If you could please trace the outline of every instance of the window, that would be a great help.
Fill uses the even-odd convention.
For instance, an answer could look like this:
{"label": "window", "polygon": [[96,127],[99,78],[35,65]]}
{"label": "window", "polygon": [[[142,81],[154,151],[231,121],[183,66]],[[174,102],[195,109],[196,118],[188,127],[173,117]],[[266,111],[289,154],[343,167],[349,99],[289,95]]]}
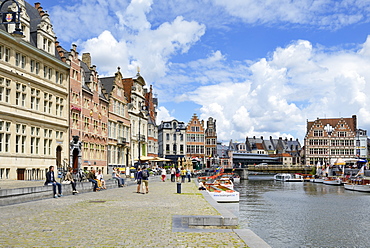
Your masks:
{"label": "window", "polygon": [[49,114],[51,113],[52,105],[52,95],[47,93],[44,93],[44,111],[45,113],[49,113]]}
{"label": "window", "polygon": [[7,62],[9,62],[10,58],[10,49],[9,48],[5,48],[5,55],[4,60]]}
{"label": "window", "polygon": [[341,131],[338,132],[338,137],[346,137],[347,135],[346,136],[347,132]]}
{"label": "window", "polygon": [[35,60],[31,60],[30,63],[30,71],[33,73],[35,69],[35,62],[36,64]]}
{"label": "window", "polygon": [[322,137],[323,135],[323,130],[314,130],[314,136],[318,137]]}
{"label": "window", "polygon": [[10,127],[11,123],[9,122],[4,121],[0,121],[0,152],[9,152],[9,144],[11,135],[10,131]]}
{"label": "window", "polygon": [[60,80],[59,76],[59,72],[57,71],[56,70],[55,76],[56,78],[55,79],[57,84],[59,84],[59,80]]}
{"label": "window", "polygon": [[44,66],[44,78],[47,78],[48,76],[48,67],[46,66]]}
{"label": "window", "polygon": [[26,125],[16,124],[16,135],[15,152],[18,153],[25,153],[26,135]]}
{"label": "window", "polygon": [[84,129],[85,131],[89,131],[89,119],[90,118],[86,117],[84,119]]}
{"label": "window", "polygon": [[21,58],[21,68],[25,69],[26,63],[26,56],[22,55]]}
{"label": "window", "polygon": [[77,113],[72,113],[72,126],[74,129],[78,128],[78,126],[79,114]]}
{"label": "window", "polygon": [[40,63],[38,62],[36,62],[35,67],[35,72],[38,76],[40,69]]}
{"label": "window", "polygon": [[64,109],[63,102],[63,98],[57,97],[56,98],[56,110],[55,115],[58,116],[63,116],[63,107]]}
{"label": "window", "polygon": [[52,137],[52,130],[46,129],[44,129],[44,155],[51,155]]}
{"label": "window", "polygon": [[16,53],[15,56],[15,65],[18,66],[20,65],[20,53]]}
{"label": "window", "polygon": [[4,46],[0,45],[0,60],[2,60],[4,55]]}
{"label": "window", "polygon": [[33,88],[31,90],[31,109],[35,110],[39,110],[39,105],[40,99],[39,94],[40,96],[40,90],[35,90],[37,89]]}

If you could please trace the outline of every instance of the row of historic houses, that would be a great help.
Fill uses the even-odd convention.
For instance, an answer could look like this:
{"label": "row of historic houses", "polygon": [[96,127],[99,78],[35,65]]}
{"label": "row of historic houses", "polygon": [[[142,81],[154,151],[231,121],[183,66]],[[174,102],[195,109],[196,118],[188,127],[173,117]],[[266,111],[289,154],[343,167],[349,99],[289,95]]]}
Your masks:
{"label": "row of historic houses", "polygon": [[[157,99],[153,98],[152,87],[146,88],[145,81],[138,71],[136,77],[124,77],[119,68],[113,77],[99,77],[96,66],[92,65],[90,54],[85,53],[80,56],[75,45],[68,50],[60,46],[53,29],[49,16],[38,3],[33,6],[23,0],[1,1],[0,54],[0,179],[43,180],[48,167],[53,165],[60,169],[71,165],[75,170],[82,169],[101,168],[107,173],[112,166],[129,167],[141,158],[158,153],[155,125]],[[8,14],[20,17],[7,19]]]}

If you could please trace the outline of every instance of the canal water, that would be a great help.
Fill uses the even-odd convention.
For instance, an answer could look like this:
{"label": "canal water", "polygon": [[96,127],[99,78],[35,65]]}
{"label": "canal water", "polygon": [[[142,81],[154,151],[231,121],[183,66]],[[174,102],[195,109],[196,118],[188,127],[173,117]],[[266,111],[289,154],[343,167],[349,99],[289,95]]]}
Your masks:
{"label": "canal water", "polygon": [[283,182],[274,181],[271,177],[255,177],[251,176],[249,180],[245,180],[235,185],[235,189],[240,192],[240,203],[227,206],[238,216],[241,228],[249,228],[274,248],[305,247],[370,247],[370,193],[362,193],[345,190],[342,186],[332,186],[307,182],[303,183]]}

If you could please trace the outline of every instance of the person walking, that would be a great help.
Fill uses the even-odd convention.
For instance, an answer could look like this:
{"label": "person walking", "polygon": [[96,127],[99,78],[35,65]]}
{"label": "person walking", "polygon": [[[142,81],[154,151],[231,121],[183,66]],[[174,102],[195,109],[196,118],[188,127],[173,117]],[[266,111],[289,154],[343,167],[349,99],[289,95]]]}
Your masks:
{"label": "person walking", "polygon": [[148,194],[149,192],[148,188],[149,182],[149,172],[146,168],[146,166],[144,166],[142,171],[141,172],[142,179],[143,189],[143,194]]}
{"label": "person walking", "polygon": [[[46,174],[46,180],[45,185],[49,185],[50,183],[53,187],[53,192],[54,198],[57,198],[63,196],[62,193],[62,188],[60,183],[58,183],[55,179],[54,170],[54,166],[51,166],[50,165],[49,170]],[[58,194],[56,193],[56,189],[58,186]]]}
{"label": "person walking", "polygon": [[176,175],[175,173],[176,178],[176,182],[180,182],[180,170],[177,166],[176,171]]}
{"label": "person walking", "polygon": [[137,187],[137,192],[135,193],[141,193],[140,190],[141,190],[142,178],[142,173],[141,168],[138,168],[138,171],[136,175]]}
{"label": "person walking", "polygon": [[176,172],[176,170],[173,166],[171,169],[171,182],[175,182]]}
{"label": "person walking", "polygon": [[165,168],[163,167],[161,170],[162,183],[163,182],[165,182],[166,176],[167,173]]}
{"label": "person walking", "polygon": [[191,182],[191,173],[190,169],[187,169],[187,173],[186,176],[188,180],[188,182]]}
{"label": "person walking", "polygon": [[74,179],[73,178],[73,174],[72,176],[73,170],[74,169],[70,167],[69,166],[68,171],[65,177],[65,181],[69,181],[72,187],[72,193],[74,194],[79,193],[76,189],[76,183]]}

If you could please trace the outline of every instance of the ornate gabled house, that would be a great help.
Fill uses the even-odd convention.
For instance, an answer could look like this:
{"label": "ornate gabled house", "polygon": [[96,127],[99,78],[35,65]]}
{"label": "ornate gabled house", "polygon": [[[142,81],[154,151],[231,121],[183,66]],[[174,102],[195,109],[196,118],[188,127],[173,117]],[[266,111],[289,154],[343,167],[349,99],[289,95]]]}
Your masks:
{"label": "ornate gabled house", "polygon": [[147,151],[148,141],[148,120],[149,114],[148,105],[146,102],[145,94],[146,90],[145,89],[146,83],[143,77],[141,76],[138,67],[138,71],[135,77],[131,78],[123,78],[122,82],[125,90],[125,95],[129,104],[128,110],[130,122],[131,130],[130,134],[131,164],[133,166],[137,166],[143,163],[147,163],[149,157],[147,156],[148,150]]}
{"label": "ornate gabled house", "polygon": [[91,57],[89,53],[84,53],[81,61],[79,58],[76,45],[72,45],[72,49],[68,52],[58,46],[58,51],[68,58],[67,63],[71,65],[70,72],[70,155],[69,164],[76,172],[80,169],[86,170],[91,168],[100,169],[105,173],[107,168],[106,161],[107,154],[108,134],[107,126],[108,120],[108,111],[109,103],[107,98],[103,93],[103,89],[99,80],[99,76],[95,66],[91,66]]}
{"label": "ornate gabled house", "polygon": [[[69,65],[65,63],[66,59],[60,56],[55,45],[56,37],[49,16],[37,2],[34,7],[22,0],[16,1],[1,1],[1,10],[3,22],[0,26],[0,153],[1,162],[0,167],[0,179],[37,180],[43,180],[47,169],[51,164],[58,168],[69,161],[69,137],[68,133],[69,123],[68,99],[69,83],[68,79],[69,71]],[[20,14],[19,22],[15,17]]]}
{"label": "ornate gabled house", "polygon": [[356,158],[356,146],[355,142],[356,138],[357,122],[357,118],[355,114],[350,118],[340,118],[320,119],[318,118],[314,121],[307,121],[307,132],[305,138],[305,161],[306,165],[314,165],[319,162],[322,164],[333,164],[336,159],[341,158]]}
{"label": "ornate gabled house", "polygon": [[205,160],[205,133],[204,122],[203,120],[199,120],[197,115],[195,114],[194,113],[191,119],[186,127],[186,157],[189,157],[193,159],[191,160],[197,160],[201,163],[202,168],[205,163],[204,158]]}
{"label": "ornate gabled house", "polygon": [[109,101],[108,120],[108,144],[107,161],[109,173],[113,167],[130,167],[132,161],[130,144],[131,138],[129,106],[129,102],[126,95],[125,87],[123,77],[118,66],[118,69],[114,77],[108,77],[100,78],[102,85],[106,91],[106,97]]}
{"label": "ornate gabled house", "polygon": [[158,99],[154,97],[153,96],[153,92],[152,85],[150,85],[150,90],[144,89],[145,99],[146,106],[148,111],[148,151],[147,155],[150,157],[158,157],[158,128],[156,123],[156,119],[157,115],[156,109],[158,105]]}
{"label": "ornate gabled house", "polygon": [[217,160],[217,138],[216,121],[211,117],[209,117],[206,124],[205,137],[205,150],[206,166],[209,167],[217,165],[218,161]]}

